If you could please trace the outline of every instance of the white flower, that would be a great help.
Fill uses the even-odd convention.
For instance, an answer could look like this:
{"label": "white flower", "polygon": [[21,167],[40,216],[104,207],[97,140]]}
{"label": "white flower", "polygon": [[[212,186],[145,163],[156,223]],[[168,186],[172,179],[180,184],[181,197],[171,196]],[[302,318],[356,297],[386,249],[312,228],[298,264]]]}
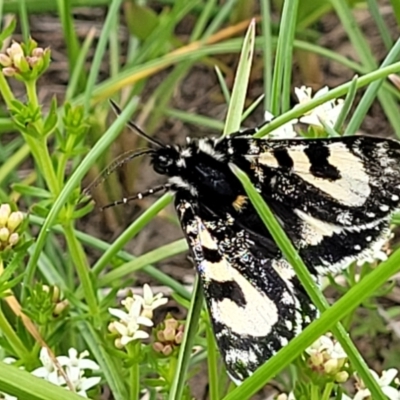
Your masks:
{"label": "white flower", "polygon": [[[390,385],[394,380],[398,373],[398,371],[394,368],[382,372],[382,376],[380,378],[374,370],[370,370],[371,374],[381,388],[383,393],[391,400],[400,400],[400,394],[398,390]],[[360,379],[359,382],[360,390],[356,394],[353,400],[358,400],[369,399],[371,395],[370,391],[366,388],[364,383]]]}
{"label": "white flower", "polygon": [[88,378],[84,377],[84,372],[85,371],[81,370],[80,375],[73,380],[71,380],[72,385],[74,388],[74,392],[83,397],[87,398],[87,394],[86,392],[91,388],[95,386],[100,382],[101,378],[99,377],[92,377]]}
{"label": "white flower", "polygon": [[288,394],[283,393],[278,396],[277,396],[276,400],[296,400],[293,392],[291,392]]}
{"label": "white flower", "polygon": [[332,340],[329,336],[323,335],[315,342],[308,348],[307,347],[306,352],[310,355],[317,353],[326,353],[330,358],[337,359],[347,358],[347,355],[338,341]]}
{"label": "white flower", "polygon": [[80,379],[81,374],[81,370],[85,370],[88,369],[94,371],[99,369],[99,365],[92,360],[84,358],[90,354],[86,351],[82,352],[79,356],[77,350],[71,347],[68,351],[68,356],[62,356],[56,357],[62,367],[66,367],[66,373],[69,378],[71,382],[73,382]]}
{"label": "white flower", "polygon": [[[300,122],[307,124],[321,127],[323,126],[320,121],[321,118],[324,122],[333,128],[342,110],[344,104],[344,100],[340,99],[334,99],[326,102],[318,106],[300,118]],[[299,87],[294,89],[300,105],[304,104],[308,102],[312,99],[311,92],[312,94],[312,88],[304,86]],[[329,92],[327,85],[321,89],[315,93],[314,98],[317,98]]]}
{"label": "white flower", "polygon": [[117,333],[122,336],[118,342],[121,346],[124,346],[131,341],[138,339],[145,339],[149,337],[147,332],[140,330],[140,325],[148,326],[149,327],[153,326],[153,322],[148,318],[140,315],[142,303],[140,300],[135,300],[131,297],[127,297],[122,303],[124,305],[128,312],[119,309],[109,308],[110,314],[120,319],[120,321],[115,321],[110,324],[109,329]]}
{"label": "white flower", "polygon": [[65,381],[64,378],[60,377],[56,368],[48,353],[47,348],[43,347],[40,352],[39,358],[43,366],[38,368],[30,373],[35,376],[46,380],[54,384],[59,386],[66,382]]}
{"label": "white flower", "polygon": [[150,319],[153,317],[153,310],[167,303],[168,299],[164,297],[162,293],[158,293],[158,294],[154,296],[152,291],[149,285],[145,284],[143,287],[143,297],[139,295],[134,295],[135,301],[140,301],[143,308],[142,313],[141,311],[141,316],[146,317]]}
{"label": "white flower", "polygon": [[[297,119],[293,119],[274,130],[270,132],[269,137],[279,139],[287,139],[296,137],[297,134],[293,127],[298,121]],[[273,114],[266,110],[264,114],[264,117],[266,123],[270,122],[275,118]]]}

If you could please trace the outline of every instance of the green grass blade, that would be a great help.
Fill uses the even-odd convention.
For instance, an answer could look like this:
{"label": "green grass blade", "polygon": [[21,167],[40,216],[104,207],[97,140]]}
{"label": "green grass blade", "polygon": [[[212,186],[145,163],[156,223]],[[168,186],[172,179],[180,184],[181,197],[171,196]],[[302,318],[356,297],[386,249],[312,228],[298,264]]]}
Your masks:
{"label": "green grass blade", "polygon": [[387,26],[381,14],[378,3],[376,0],[367,0],[368,7],[372,16],[374,19],[378,29],[383,42],[387,50],[391,48],[393,44],[393,40],[392,40],[390,31]]}
{"label": "green grass blade", "polygon": [[66,92],[65,97],[66,101],[70,101],[75,94],[79,85],[82,70],[84,70],[84,68],[86,57],[95,37],[96,30],[93,27],[88,33],[82,45],[71,73]]}
{"label": "green grass blade", "polygon": [[177,400],[182,398],[182,394],[187,381],[186,374],[189,364],[194,341],[197,331],[198,323],[203,304],[203,293],[197,275],[194,283],[192,299],[186,322],[183,341],[182,342],[174,378],[168,398],[170,400]]}
{"label": "green grass blade", "polygon": [[[347,0],[336,0],[332,2],[332,4],[336,11],[349,37],[354,49],[357,53],[362,63],[367,69],[371,71],[377,69],[377,63],[360,29],[357,24],[349,6]],[[400,137],[400,121],[398,117],[398,106],[391,95],[386,92],[378,91],[378,98],[389,120],[397,135]]]}
{"label": "green grass blade", "polygon": [[21,400],[52,400],[56,399],[71,400],[80,400],[83,398],[75,393],[74,393],[50,383],[43,379],[35,377],[28,372],[17,368],[14,366],[0,362],[0,392],[4,392],[16,396]]}
{"label": "green grass blade", "polygon": [[260,2],[262,16],[261,27],[262,25],[263,51],[263,58],[264,66],[263,70],[264,90],[265,95],[264,104],[264,110],[272,111],[272,87],[273,65],[273,47],[274,49],[272,38],[272,25],[271,4],[270,0],[265,0]]}
{"label": "green grass blade", "polygon": [[357,89],[357,83],[358,77],[357,75],[351,80],[351,85],[347,94],[344,102],[343,107],[335,123],[334,128],[335,131],[339,131],[342,127],[347,116],[353,104]]}
{"label": "green grass blade", "polygon": [[99,284],[101,287],[105,287],[111,284],[117,280],[129,275],[133,272],[137,271],[148,265],[153,264],[165,259],[187,251],[188,247],[185,239],[181,239],[157,248],[134,259],[109,272],[100,278],[99,279]]}
{"label": "green grass blade", "polygon": [[297,0],[283,2],[283,7],[277,46],[275,60],[271,94],[272,104],[270,112],[275,116],[279,115],[288,108],[290,97],[290,80],[292,68],[292,49],[294,36],[294,32],[296,25],[297,10],[299,1]]}
{"label": "green grass blade", "polygon": [[[370,85],[364,94],[355,111],[347,127],[345,135],[351,134],[357,131],[361,125],[362,122],[377,94],[383,82],[384,78],[383,76],[381,79],[377,80],[370,84]],[[400,39],[399,39],[389,53],[385,59],[382,64],[381,69],[390,65],[396,60],[397,60],[400,54]],[[397,132],[399,138],[400,136],[400,132]]]}
{"label": "green grass blade", "polygon": [[87,83],[86,89],[84,95],[84,105],[86,113],[89,111],[91,98],[104,56],[109,38],[109,33],[112,29],[112,25],[115,21],[115,15],[119,14],[119,11],[123,0],[113,0],[108,10],[107,16],[105,20],[93,59]]}
{"label": "green grass blade", "polygon": [[240,130],[241,118],[244,107],[250,74],[251,67],[254,49],[255,33],[255,20],[252,20],[249,27],[244,40],[233,88],[231,99],[228,110],[223,135],[224,136],[228,134]]}
{"label": "green grass blade", "polygon": [[175,118],[179,119],[184,122],[195,124],[215,130],[219,132],[223,130],[224,126],[223,122],[215,119],[200,115],[189,112],[168,108],[165,111],[165,115]]}

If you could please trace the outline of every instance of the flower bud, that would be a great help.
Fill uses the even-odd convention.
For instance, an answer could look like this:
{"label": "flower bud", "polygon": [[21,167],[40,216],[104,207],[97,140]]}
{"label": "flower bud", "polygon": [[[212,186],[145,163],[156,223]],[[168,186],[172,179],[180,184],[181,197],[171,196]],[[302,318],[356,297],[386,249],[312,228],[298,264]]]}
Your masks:
{"label": "flower bud", "polygon": [[42,58],[44,54],[44,52],[45,52],[43,48],[39,47],[38,47],[34,49],[33,48],[32,55],[32,56],[38,58]]}
{"label": "flower bud", "polygon": [[152,346],[154,351],[158,353],[162,353],[164,346],[162,343],[158,342],[154,342]]}
{"label": "flower bud", "polygon": [[324,361],[324,357],[322,353],[318,352],[314,353],[315,354],[310,355],[309,362],[312,366],[318,366],[322,365]]}
{"label": "flower bud", "polygon": [[9,216],[7,223],[7,227],[12,231],[16,231],[14,230],[20,225],[24,218],[23,213],[19,211],[15,211],[17,212],[12,212]]}
{"label": "flower bud", "polygon": [[171,345],[168,345],[164,346],[164,347],[162,351],[163,355],[167,356],[171,354],[173,350],[172,346]]}
{"label": "flower bud", "polygon": [[173,318],[170,318],[164,321],[165,324],[165,327],[170,329],[175,330],[177,329],[179,324],[178,321]]}
{"label": "flower bud", "polygon": [[54,316],[58,316],[61,315],[64,310],[69,307],[69,303],[68,300],[64,300],[56,304],[55,308],[54,306],[53,314]]}
{"label": "flower bud", "polygon": [[6,67],[2,69],[2,71],[3,75],[8,77],[12,77],[16,74],[17,70],[15,68],[11,67]]}
{"label": "flower bud", "polygon": [[324,369],[326,373],[331,374],[335,373],[341,368],[337,359],[328,359],[324,364]]}
{"label": "flower bud", "polygon": [[175,336],[175,343],[177,344],[181,344],[183,340],[183,336],[184,336],[182,331],[179,331]]}
{"label": "flower bud", "polygon": [[170,328],[166,327],[163,332],[164,332],[164,335],[165,341],[171,341],[171,342],[175,340],[175,329]]}
{"label": "flower bud", "polygon": [[4,227],[6,224],[9,217],[11,213],[11,208],[9,204],[5,203],[0,205],[0,227]]}
{"label": "flower bud", "polygon": [[6,51],[7,53],[13,61],[16,58],[14,57],[24,56],[24,53],[22,48],[20,44],[16,42],[14,42]]}
{"label": "flower bud", "polygon": [[60,288],[57,286],[53,286],[53,289],[52,302],[55,303],[59,302],[60,298]]}
{"label": "flower bud", "polygon": [[3,53],[0,53],[0,65],[4,67],[10,67],[12,65],[12,61],[10,57],[9,57]]}
{"label": "flower bud", "polygon": [[4,228],[0,228],[0,241],[3,242],[7,242],[9,240],[10,234],[9,230],[7,228],[3,227]]}
{"label": "flower bud", "polygon": [[20,237],[18,233],[15,232],[11,234],[8,240],[10,245],[13,246],[15,246],[18,242]]}
{"label": "flower bud", "polygon": [[116,328],[115,329],[115,325],[114,322],[110,322],[108,326],[109,333],[110,332],[114,334],[117,334],[118,332]]}
{"label": "flower bud", "polygon": [[348,372],[344,371],[339,371],[335,376],[335,381],[338,383],[342,383],[346,382],[349,378],[349,376]]}

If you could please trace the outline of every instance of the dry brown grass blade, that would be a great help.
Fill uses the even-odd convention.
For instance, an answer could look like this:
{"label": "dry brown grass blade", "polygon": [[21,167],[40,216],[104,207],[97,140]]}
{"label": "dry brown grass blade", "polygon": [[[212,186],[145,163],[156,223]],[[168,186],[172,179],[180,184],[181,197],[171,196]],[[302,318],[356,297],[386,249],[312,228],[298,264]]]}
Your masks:
{"label": "dry brown grass blade", "polygon": [[74,388],[68,377],[66,373],[50,348],[41,336],[39,332],[34,324],[26,314],[24,314],[18,301],[13,295],[11,295],[7,297],[6,296],[5,300],[10,308],[16,316],[20,318],[23,324],[27,330],[32,336],[40,345],[41,347],[45,347],[47,349],[49,356],[56,367],[58,371],[65,380],[67,385],[70,390],[74,392]]}

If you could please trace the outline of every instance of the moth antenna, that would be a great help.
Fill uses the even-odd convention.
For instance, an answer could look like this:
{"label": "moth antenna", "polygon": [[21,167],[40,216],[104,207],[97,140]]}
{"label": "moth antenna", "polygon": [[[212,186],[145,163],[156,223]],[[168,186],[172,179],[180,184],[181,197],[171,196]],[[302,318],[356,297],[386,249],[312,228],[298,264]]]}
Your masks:
{"label": "moth antenna", "polygon": [[[165,148],[164,144],[153,138],[147,134],[138,126],[133,122],[128,120],[127,125],[130,129],[150,143],[160,148]],[[121,108],[111,99],[109,100],[114,111],[117,116],[119,116],[122,112]]]}
{"label": "moth antenna", "polygon": [[148,154],[154,153],[154,150],[150,149],[142,149],[144,150],[128,151],[120,155],[99,174],[95,180],[88,185],[82,192],[82,195],[90,195],[93,189],[95,188],[106,180],[110,174],[123,165],[128,162],[135,158],[143,155]]}
{"label": "moth antenna", "polygon": [[170,189],[170,185],[169,184],[165,184],[163,185],[157,186],[148,190],[129,197],[123,198],[112,203],[106,205],[100,208],[101,212],[108,208],[123,204],[126,204],[131,201],[139,199],[140,200],[153,194],[157,193],[161,191],[166,191]]}

